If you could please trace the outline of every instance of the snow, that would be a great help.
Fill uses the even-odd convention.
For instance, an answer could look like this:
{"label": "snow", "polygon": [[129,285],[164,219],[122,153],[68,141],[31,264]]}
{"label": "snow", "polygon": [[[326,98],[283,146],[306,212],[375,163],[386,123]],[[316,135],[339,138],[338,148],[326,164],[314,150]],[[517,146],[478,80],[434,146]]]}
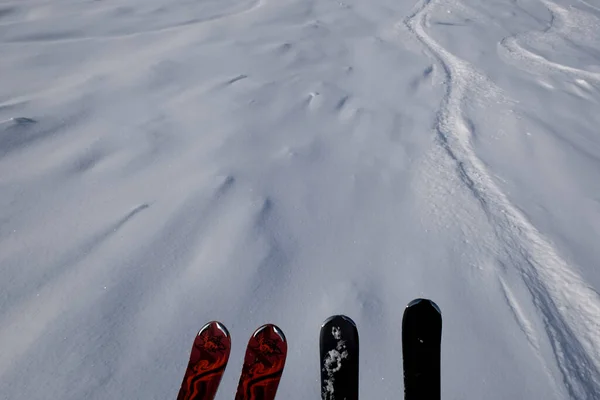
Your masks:
{"label": "snow", "polygon": [[600,2],[596,0],[277,0],[0,0],[0,397],[8,399],[175,399],[196,331],[209,320],[220,320],[232,334],[233,349],[217,400],[233,397],[247,340],[257,327],[271,321],[285,332],[290,350],[277,397],[284,399],[319,398],[318,337],[320,324],[332,314],[347,314],[357,323],[361,340],[361,398],[398,399],[403,391],[400,334],[403,307],[415,297],[431,297],[443,310],[442,399],[596,399],[600,390],[600,113]]}

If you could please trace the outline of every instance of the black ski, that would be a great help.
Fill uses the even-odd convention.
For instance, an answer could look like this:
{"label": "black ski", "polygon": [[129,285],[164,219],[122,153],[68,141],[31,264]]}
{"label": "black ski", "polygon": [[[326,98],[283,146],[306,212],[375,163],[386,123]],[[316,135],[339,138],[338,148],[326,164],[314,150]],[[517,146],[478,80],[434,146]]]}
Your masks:
{"label": "black ski", "polygon": [[359,343],[358,332],[355,323],[348,317],[341,315],[331,317],[324,322],[321,328],[320,336],[321,400],[358,400],[359,387],[358,383],[359,367]]}
{"label": "black ski", "polygon": [[402,338],[405,400],[440,400],[440,357],[441,347],[442,317],[440,309],[433,301],[426,299],[416,299],[408,304],[404,312],[402,323]]}

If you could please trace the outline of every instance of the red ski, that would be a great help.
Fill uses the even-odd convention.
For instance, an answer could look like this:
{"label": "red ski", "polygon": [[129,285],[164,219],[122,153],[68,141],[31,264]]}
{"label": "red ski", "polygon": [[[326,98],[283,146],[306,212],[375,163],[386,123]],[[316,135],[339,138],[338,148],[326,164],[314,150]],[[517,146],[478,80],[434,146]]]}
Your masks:
{"label": "red ski", "polygon": [[276,325],[268,324],[257,329],[249,341],[246,351],[242,372],[239,382],[236,395],[235,400],[273,400],[277,390],[284,367],[287,354],[287,343],[283,333]]}
{"label": "red ski", "polygon": [[192,348],[188,366],[178,395],[177,400],[213,400],[215,396],[220,382],[228,361],[231,347],[231,341],[229,333],[223,324],[214,321],[205,325],[198,333],[196,337]]}

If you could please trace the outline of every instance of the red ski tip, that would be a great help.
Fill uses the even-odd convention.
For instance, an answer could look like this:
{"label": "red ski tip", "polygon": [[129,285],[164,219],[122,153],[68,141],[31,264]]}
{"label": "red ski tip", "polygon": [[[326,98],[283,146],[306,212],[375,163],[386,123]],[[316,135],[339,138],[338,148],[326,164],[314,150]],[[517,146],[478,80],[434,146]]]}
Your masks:
{"label": "red ski tip", "polygon": [[257,329],[250,339],[247,347],[241,376],[239,382],[235,400],[273,400],[275,396],[283,371],[287,354],[287,343],[282,330],[273,324],[267,324]]}
{"label": "red ski tip", "polygon": [[195,338],[191,352],[188,366],[178,395],[177,400],[213,400],[215,396],[220,382],[228,361],[231,347],[231,341],[229,333],[224,325],[216,321],[212,321],[202,327]]}

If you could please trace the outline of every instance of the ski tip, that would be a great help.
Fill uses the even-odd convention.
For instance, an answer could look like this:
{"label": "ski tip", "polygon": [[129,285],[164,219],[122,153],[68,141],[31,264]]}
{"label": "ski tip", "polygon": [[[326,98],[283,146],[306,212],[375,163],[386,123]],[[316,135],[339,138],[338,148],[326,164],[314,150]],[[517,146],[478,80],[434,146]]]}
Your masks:
{"label": "ski tip", "polygon": [[322,329],[324,327],[328,324],[335,320],[342,320],[350,324],[355,327],[356,327],[356,325],[354,321],[349,317],[339,314],[341,315],[334,315],[326,319],[321,326]]}
{"label": "ski tip", "polygon": [[257,329],[254,333],[253,336],[255,339],[258,335],[262,335],[266,333],[272,333],[278,336],[282,342],[286,343],[287,341],[285,336],[282,330],[277,326],[273,324],[265,324]]}
{"label": "ski tip", "polygon": [[198,331],[197,336],[199,336],[204,332],[208,330],[219,331],[226,337],[229,338],[230,336],[229,332],[225,326],[221,322],[217,321],[211,321],[206,324]]}
{"label": "ski tip", "polygon": [[418,305],[421,306],[426,306],[428,305],[434,308],[440,315],[442,314],[440,309],[438,305],[433,301],[429,299],[423,298],[419,298],[412,300],[406,307],[406,308],[410,308]]}

